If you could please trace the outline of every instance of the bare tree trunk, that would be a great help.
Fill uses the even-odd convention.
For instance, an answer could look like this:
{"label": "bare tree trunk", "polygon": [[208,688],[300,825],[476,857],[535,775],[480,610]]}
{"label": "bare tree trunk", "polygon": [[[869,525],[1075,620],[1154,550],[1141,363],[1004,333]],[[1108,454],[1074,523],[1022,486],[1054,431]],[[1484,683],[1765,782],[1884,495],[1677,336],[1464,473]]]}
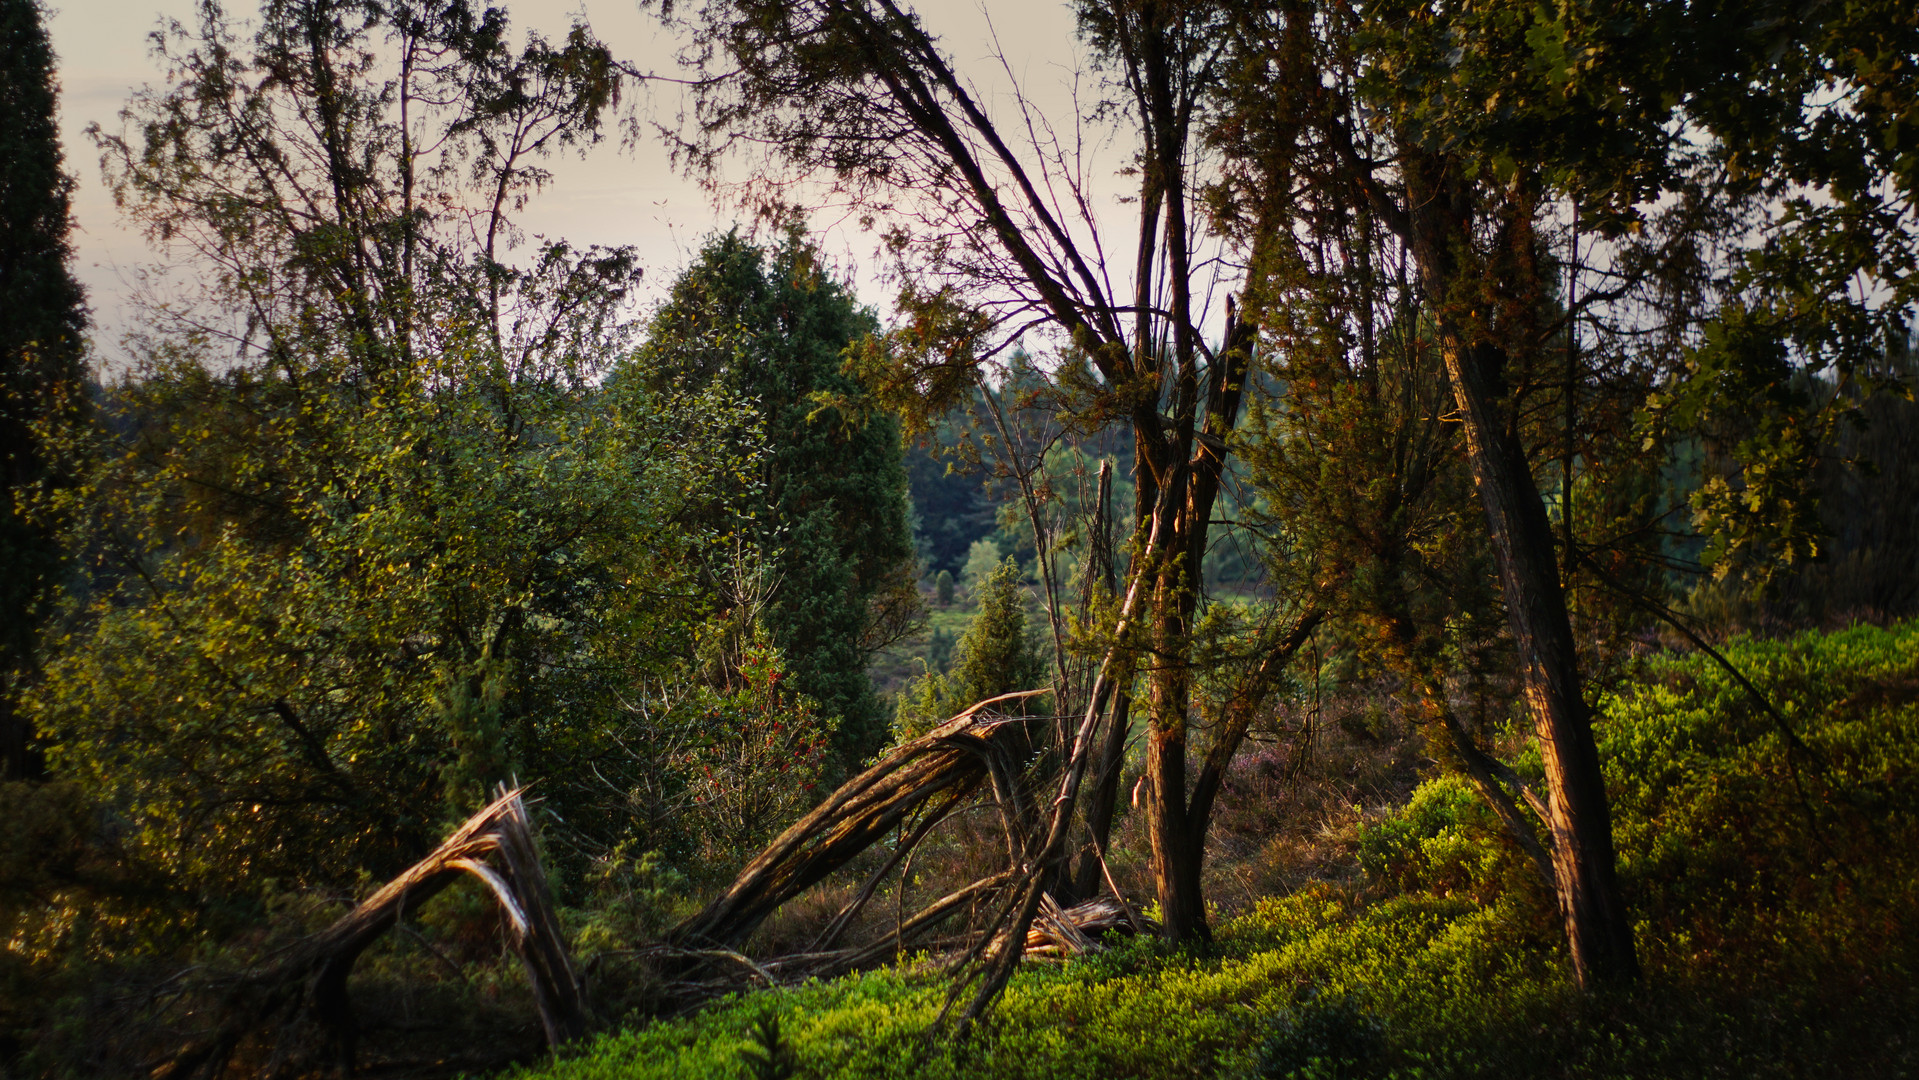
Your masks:
{"label": "bare tree trunk", "polygon": [[[1085,815],[1089,847],[1082,853],[1073,878],[1073,893],[1078,898],[1090,898],[1098,894],[1106,874],[1102,864],[1110,847],[1111,828],[1118,804],[1118,795],[1125,759],[1125,745],[1130,732],[1131,695],[1116,687],[1108,725],[1094,770]],[[1119,682],[1128,681],[1123,675]]]}
{"label": "bare tree trunk", "polygon": [[1534,722],[1548,781],[1548,822],[1557,890],[1576,974],[1582,986],[1634,979],[1638,972],[1631,924],[1616,882],[1616,859],[1603,776],[1580,681],[1577,653],[1554,556],[1550,523],[1520,446],[1500,418],[1497,407],[1503,352],[1488,344],[1465,345],[1454,340],[1444,352],[1464,425],[1475,482],[1484,506],[1516,648],[1523,692]]}
{"label": "bare tree trunk", "polygon": [[1163,938],[1173,943],[1210,940],[1200,882],[1200,846],[1192,841],[1204,833],[1189,820],[1187,793],[1188,732],[1191,705],[1190,673],[1184,661],[1190,646],[1181,597],[1165,595],[1181,588],[1182,566],[1163,567],[1152,632],[1155,668],[1149,676],[1151,710],[1147,750],[1147,827],[1152,853],[1152,874],[1160,906]]}
{"label": "bare tree trunk", "polygon": [[[1409,248],[1427,302],[1434,310],[1447,373],[1467,443],[1468,460],[1486,517],[1518,659],[1520,682],[1540,743],[1549,789],[1546,812],[1556,888],[1577,978],[1582,986],[1635,979],[1638,969],[1631,924],[1616,882],[1616,861],[1603,776],[1582,691],[1577,652],[1556,561],[1551,527],[1507,401],[1509,352],[1499,335],[1536,350],[1540,328],[1531,324],[1544,297],[1533,247],[1536,204],[1523,176],[1488,196],[1477,190],[1459,161],[1403,142],[1396,164],[1405,189],[1395,196],[1372,175],[1377,166],[1357,154],[1351,131],[1335,120],[1327,129],[1347,177]],[[1498,240],[1491,257],[1477,249],[1477,230],[1486,224],[1497,227]],[[1499,220],[1481,204],[1491,198]]]}
{"label": "bare tree trunk", "polygon": [[[1635,979],[1638,969],[1630,921],[1616,882],[1616,861],[1603,777],[1582,690],[1577,653],[1554,553],[1551,525],[1508,409],[1506,385],[1507,350],[1491,338],[1495,320],[1483,295],[1484,280],[1532,270],[1529,252],[1520,251],[1514,265],[1483,262],[1473,248],[1474,195],[1452,161],[1411,153],[1401,162],[1407,181],[1407,207],[1399,218],[1430,302],[1437,307],[1443,355],[1466,438],[1469,464],[1484,508],[1518,658],[1521,686],[1534,722],[1549,786],[1547,825],[1551,835],[1555,882],[1576,974],[1581,986]],[[1503,238],[1515,250],[1531,244],[1531,205],[1523,192],[1513,191]]]}
{"label": "bare tree trunk", "polygon": [[[1090,769],[1085,815],[1086,839],[1076,865],[1068,876],[1065,903],[1097,897],[1108,875],[1105,863],[1130,731],[1132,670],[1130,663],[1123,662],[1114,678],[1106,730]],[[1082,615],[1090,615],[1101,589],[1108,598],[1116,594],[1116,567],[1111,511],[1113,465],[1109,460],[1100,462],[1097,496],[1088,534],[1090,538]]]}

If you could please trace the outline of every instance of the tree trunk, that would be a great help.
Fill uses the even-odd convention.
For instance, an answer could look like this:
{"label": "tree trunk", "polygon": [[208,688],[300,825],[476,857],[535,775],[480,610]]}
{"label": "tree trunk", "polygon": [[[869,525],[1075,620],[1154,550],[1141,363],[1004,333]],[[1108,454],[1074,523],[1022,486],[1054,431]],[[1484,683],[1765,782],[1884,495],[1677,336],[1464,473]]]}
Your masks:
{"label": "tree trunk", "polygon": [[1538,301],[1537,271],[1531,252],[1534,205],[1522,182],[1505,187],[1499,233],[1507,259],[1486,259],[1475,249],[1475,223],[1485,213],[1457,161],[1422,152],[1406,152],[1399,162],[1406,183],[1404,208],[1383,205],[1411,249],[1427,299],[1436,311],[1444,359],[1467,443],[1468,459],[1484,509],[1516,650],[1521,686],[1536,728],[1549,788],[1547,825],[1552,837],[1555,884],[1577,978],[1582,986],[1635,979],[1638,969],[1630,922],[1616,882],[1616,862],[1603,777],[1583,696],[1577,653],[1554,553],[1551,526],[1506,402],[1508,353],[1493,337],[1495,325],[1511,330],[1495,313],[1496,303],[1521,312]]}
{"label": "tree trunk", "polygon": [[[1085,815],[1087,824],[1088,848],[1082,854],[1073,878],[1073,896],[1088,900],[1098,894],[1106,874],[1102,864],[1110,848],[1111,827],[1117,808],[1127,738],[1130,733],[1131,695],[1116,688],[1107,730],[1096,764]],[[1123,676],[1118,682],[1124,683],[1128,678]]]}
{"label": "tree trunk", "polygon": [[1150,705],[1147,764],[1149,779],[1146,795],[1154,884],[1161,910],[1162,936],[1172,943],[1210,940],[1200,882],[1200,870],[1203,830],[1192,827],[1187,798],[1187,760],[1190,707],[1190,673],[1186,663],[1189,647],[1185,569],[1172,561],[1163,567],[1152,634],[1156,666],[1149,675]]}
{"label": "tree trunk", "polygon": [[[1069,881],[1065,902],[1085,900],[1098,896],[1108,876],[1105,860],[1125,761],[1125,748],[1130,729],[1132,667],[1127,662],[1113,679],[1112,703],[1107,718],[1107,728],[1091,770],[1086,812],[1087,839]],[[1111,515],[1112,462],[1102,460],[1099,471],[1096,505],[1089,533],[1090,541],[1082,614],[1090,614],[1099,589],[1109,598],[1118,592]]]}
{"label": "tree trunk", "polygon": [[1555,880],[1575,971],[1581,986],[1629,980],[1639,972],[1630,922],[1616,883],[1616,861],[1603,776],[1580,681],[1577,653],[1554,556],[1550,522],[1520,445],[1498,414],[1504,351],[1485,343],[1464,345],[1455,338],[1444,351],[1464,426],[1475,483],[1484,506],[1518,658],[1522,689],[1535,725],[1549,787],[1548,806]]}
{"label": "tree trunk", "polygon": [[[347,978],[360,955],[411,908],[417,908],[467,872],[479,878],[497,898],[512,929],[511,942],[523,961],[550,1046],[555,1049],[586,1034],[588,1011],[559,926],[519,790],[512,790],[470,818],[430,854],[331,925],[297,945],[273,968],[240,978],[227,996],[225,1020],[204,1037],[193,1041],[152,1072],[162,1080],[224,1076],[229,1059],[245,1038],[267,1025],[296,1027],[304,1015],[316,1021],[326,1034],[331,1068],[350,1076],[354,1067],[356,1025],[347,994]],[[484,861],[497,853],[505,866],[496,867]]]}
{"label": "tree trunk", "polygon": [[35,751],[33,743],[34,732],[31,722],[20,713],[12,696],[18,687],[5,685],[6,673],[0,670],[0,781],[40,780],[45,778],[44,760]]}
{"label": "tree trunk", "polygon": [[[1203,583],[1203,566],[1214,508],[1224,477],[1228,438],[1235,427],[1251,364],[1257,328],[1238,319],[1234,301],[1227,297],[1225,335],[1202,392],[1195,376],[1180,389],[1181,400],[1194,400],[1197,415],[1160,431],[1156,413],[1136,418],[1136,458],[1162,475],[1152,515],[1154,543],[1143,553],[1156,577],[1150,633],[1148,775],[1149,830],[1156,890],[1162,911],[1162,934],[1168,941],[1209,940],[1200,874],[1210,813],[1210,797],[1188,800],[1187,763],[1192,700],[1192,627]],[[1230,760],[1245,732],[1228,725],[1219,731],[1205,753],[1207,762]],[[1256,679],[1245,688],[1253,696],[1239,705],[1254,709],[1274,684]]]}

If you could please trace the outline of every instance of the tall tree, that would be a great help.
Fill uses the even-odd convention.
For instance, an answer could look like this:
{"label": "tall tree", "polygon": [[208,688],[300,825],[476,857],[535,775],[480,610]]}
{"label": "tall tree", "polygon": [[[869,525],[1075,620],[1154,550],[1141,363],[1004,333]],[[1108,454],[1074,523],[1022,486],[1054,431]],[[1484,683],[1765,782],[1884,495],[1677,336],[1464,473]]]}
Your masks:
{"label": "tall tree", "polygon": [[[726,395],[606,388],[601,376],[633,341],[631,253],[542,244],[529,258],[513,259],[514,212],[539,184],[546,155],[594,139],[618,87],[607,52],[578,26],[558,45],[531,34],[516,48],[498,9],[294,0],[266,5],[254,37],[242,41],[215,5],[162,35],[168,83],[135,95],[124,136],[99,138],[124,206],[199,289],[144,314],[145,350],[113,395],[115,422],[95,425],[89,482],[67,490],[87,585],[29,703],[50,737],[52,763],[132,824],[131,849],[218,893],[397,869],[430,848],[444,814],[464,815],[494,782],[539,778],[580,852],[626,841],[684,854],[693,774],[752,775],[765,758],[697,761],[750,726],[777,728],[785,701],[738,678],[689,682],[702,646],[730,635],[696,569],[730,554],[703,502],[758,449],[725,440],[740,412]],[[777,683],[777,665],[753,662],[754,679]]]}
{"label": "tall tree", "polygon": [[32,672],[36,642],[61,563],[59,544],[46,523],[29,519],[28,504],[60,478],[42,446],[36,426],[70,424],[80,415],[85,399],[83,344],[85,313],[82,291],[69,272],[69,195],[73,181],[64,173],[58,136],[55,61],[43,24],[44,11],[38,0],[0,1],[0,475],[5,501],[0,510],[0,654],[0,779],[19,779],[39,771],[30,726],[16,711],[16,692]]}
{"label": "tall tree", "polygon": [[389,371],[404,381],[416,357],[471,348],[476,334],[509,370],[542,364],[618,336],[605,305],[551,308],[527,299],[558,276],[620,288],[638,276],[629,251],[574,251],[562,243],[546,244],[531,265],[516,265],[512,253],[524,238],[514,216],[549,180],[548,158],[595,144],[619,104],[622,77],[605,47],[578,23],[558,42],[530,33],[516,49],[503,9],[464,2],[274,0],[246,40],[217,2],[200,4],[193,25],[171,23],[154,38],[167,83],[135,92],[119,134],[92,127],[108,182],[129,218],[172,258],[195,264],[196,273],[171,281],[173,296],[142,311],[156,335],[197,335],[245,360],[295,367],[310,343],[324,337],[357,384],[373,385]]}
{"label": "tall tree", "polygon": [[[1629,919],[1618,889],[1608,809],[1551,527],[1522,434],[1528,390],[1536,392],[1551,334],[1545,326],[1551,279],[1540,235],[1543,208],[1570,141],[1562,124],[1592,124],[1586,147],[1647,137],[1640,114],[1611,118],[1548,94],[1550,77],[1531,55],[1527,13],[1485,6],[1370,5],[1359,13],[1304,3],[1248,15],[1244,66],[1262,71],[1251,82],[1267,94],[1277,85],[1293,109],[1275,121],[1262,119],[1250,100],[1236,119],[1255,134],[1238,133],[1239,152],[1258,174],[1246,186],[1257,195],[1286,198],[1300,182],[1330,190],[1322,202],[1340,212],[1362,211],[1390,232],[1417,287],[1462,431],[1467,463],[1482,506],[1514,645],[1521,692],[1531,713],[1549,783],[1545,818],[1551,863],[1576,970],[1582,981],[1630,978],[1637,970]],[[1512,103],[1494,114],[1529,130],[1535,144],[1523,152],[1478,118],[1501,95]],[[1298,154],[1268,150],[1300,139],[1302,129],[1318,154],[1304,172]],[[1407,633],[1397,633],[1402,662],[1419,667]],[[1482,785],[1503,811],[1517,812],[1496,785]],[[1385,246],[1364,235],[1358,258],[1371,258]],[[1387,623],[1404,623],[1403,604],[1388,604]],[[1627,208],[1644,187],[1627,182],[1622,193]],[[1509,816],[1524,838],[1530,826]]]}
{"label": "tall tree", "polygon": [[772,576],[766,626],[793,668],[796,687],[839,720],[836,749],[843,764],[854,767],[886,743],[888,724],[866,671],[875,652],[918,628],[919,605],[899,423],[888,414],[853,415],[832,403],[861,397],[859,385],[841,370],[842,352],[877,329],[876,320],[825,270],[818,248],[792,229],[776,247],[762,250],[734,231],[715,237],[681,276],[650,324],[647,340],[624,370],[651,386],[713,386],[755,403],[755,425],[769,452],[733,512],[767,552]]}
{"label": "tall tree", "polygon": [[[1441,355],[1500,580],[1523,693],[1535,723],[1550,789],[1541,811],[1575,969],[1583,984],[1629,978],[1637,970],[1630,924],[1614,878],[1611,832],[1566,588],[1579,578],[1633,595],[1607,563],[1631,546],[1574,524],[1575,496],[1608,482],[1643,491],[1660,466],[1659,440],[1722,402],[1763,415],[1737,466],[1695,502],[1721,543],[1759,542],[1788,557],[1806,551],[1808,516],[1794,489],[1816,461],[1817,436],[1834,414],[1803,394],[1807,369],[1863,379],[1902,345],[1911,299],[1911,154],[1899,132],[1912,111],[1911,76],[1893,56],[1911,56],[1916,19],[1908,7],[1867,2],[1755,19],[1748,8],[1604,1],[1564,5],[1383,3],[1357,8],[1304,3],[1244,12],[1241,108],[1221,130],[1258,177],[1245,182],[1249,202],[1317,187],[1321,206],[1364,206],[1392,238],[1359,254],[1404,260]],[[1627,429],[1634,414],[1659,421],[1628,440],[1590,434],[1597,427]],[[1603,333],[1611,367],[1581,353],[1580,331]],[[1315,158],[1305,173],[1291,151],[1304,126]],[[1574,297],[1569,272],[1584,267],[1595,284]]]}
{"label": "tall tree", "polygon": [[[1277,608],[1262,623],[1241,676],[1217,717],[1198,716],[1192,631],[1201,603],[1199,576],[1246,387],[1253,328],[1228,315],[1218,338],[1202,333],[1210,264],[1195,253],[1205,225],[1193,174],[1204,165],[1195,140],[1216,79],[1225,14],[1215,6],[1160,1],[1079,4],[1081,33],[1108,76],[1138,184],[1126,253],[1116,266],[1106,261],[1083,165],[1071,159],[1072,134],[1048,127],[1030,103],[1016,101],[1013,115],[1000,121],[913,12],[891,0],[711,0],[687,17],[704,70],[696,133],[685,148],[695,166],[713,165],[736,144],[772,155],[750,195],[778,202],[797,178],[835,176],[838,195],[887,220],[910,321],[876,371],[879,392],[915,411],[938,413],[980,384],[982,367],[1033,327],[1050,327],[1064,351],[1083,356],[1090,373],[1074,388],[1078,424],[1127,424],[1134,441],[1137,496],[1132,569],[1114,620],[1117,637],[1148,652],[1148,785],[1154,876],[1167,937],[1183,941],[1208,936],[1200,873],[1211,798],[1259,703],[1272,689],[1300,639],[1296,614]],[[1055,808],[1073,805],[1097,721],[1129,661],[1112,651],[1087,686],[1056,687],[1056,701],[1088,712],[1062,753],[1067,769]],[[1065,816],[1059,817],[1031,858],[1050,865],[1064,857]],[[1193,735],[1210,718],[1213,740],[1196,756]],[[1028,891],[1023,909],[1029,919],[1039,894]]]}

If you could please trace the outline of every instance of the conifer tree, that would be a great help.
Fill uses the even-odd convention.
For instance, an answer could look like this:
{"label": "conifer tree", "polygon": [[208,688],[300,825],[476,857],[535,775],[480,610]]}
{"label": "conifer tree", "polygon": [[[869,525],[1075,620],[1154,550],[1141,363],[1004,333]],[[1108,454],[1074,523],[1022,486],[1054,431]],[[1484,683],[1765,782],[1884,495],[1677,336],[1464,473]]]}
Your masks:
{"label": "conifer tree", "polygon": [[[959,640],[950,672],[944,674],[930,671],[902,690],[895,727],[895,739],[918,737],[960,712],[984,700],[1012,692],[1044,688],[1048,679],[1047,666],[1028,634],[1025,613],[1026,596],[1017,562],[1009,557],[999,563],[978,582],[975,591],[977,613]],[[1008,711],[1019,709],[1019,704],[1008,704]]]}
{"label": "conifer tree", "polygon": [[0,475],[6,490],[0,506],[0,685],[0,774],[11,780],[31,776],[38,770],[29,729],[14,709],[15,693],[32,671],[35,634],[43,620],[61,554],[50,529],[28,517],[27,505],[38,490],[59,480],[35,431],[46,420],[75,417],[83,399],[82,335],[86,324],[82,291],[69,272],[69,195],[73,182],[63,171],[57,126],[57,91],[52,53],[37,0],[0,0]]}
{"label": "conifer tree", "polygon": [[817,249],[795,230],[772,250],[762,250],[735,232],[715,237],[680,279],[650,327],[648,342],[628,370],[639,378],[696,387],[718,382],[756,404],[768,455],[741,527],[769,554],[775,577],[767,626],[795,674],[796,689],[839,720],[836,751],[843,764],[854,764],[883,745],[888,728],[866,670],[873,651],[917,627],[919,607],[899,426],[891,415],[856,416],[826,401],[846,402],[860,391],[840,369],[843,349],[878,329],[873,317],[822,270]]}

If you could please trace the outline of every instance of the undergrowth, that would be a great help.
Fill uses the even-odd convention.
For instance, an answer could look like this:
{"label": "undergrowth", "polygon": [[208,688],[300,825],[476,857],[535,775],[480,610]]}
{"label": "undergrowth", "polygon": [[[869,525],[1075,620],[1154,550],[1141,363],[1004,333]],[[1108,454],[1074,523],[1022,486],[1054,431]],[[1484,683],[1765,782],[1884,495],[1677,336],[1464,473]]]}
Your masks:
{"label": "undergrowth", "polygon": [[1732,644],[1725,653],[1777,707],[1773,715],[1702,654],[1655,657],[1635,684],[1600,701],[1597,730],[1612,797],[1622,877],[1635,915],[1645,978],[1632,988],[1582,994],[1571,985],[1551,896],[1464,784],[1446,777],[1428,781],[1402,806],[1367,823],[1357,843],[1361,874],[1266,899],[1221,925],[1210,950],[1178,952],[1141,940],[1066,965],[1027,965],[974,1038],[961,1046],[928,1035],[946,990],[936,971],[911,964],[825,983],[735,997],[693,1016],[608,1034],[566,1059],[514,1072],[515,1080],[740,1077],[777,1050],[786,1075],[823,1078],[958,1077],[1901,1077],[1919,1072],[1916,906],[1919,895],[1919,624]]}

